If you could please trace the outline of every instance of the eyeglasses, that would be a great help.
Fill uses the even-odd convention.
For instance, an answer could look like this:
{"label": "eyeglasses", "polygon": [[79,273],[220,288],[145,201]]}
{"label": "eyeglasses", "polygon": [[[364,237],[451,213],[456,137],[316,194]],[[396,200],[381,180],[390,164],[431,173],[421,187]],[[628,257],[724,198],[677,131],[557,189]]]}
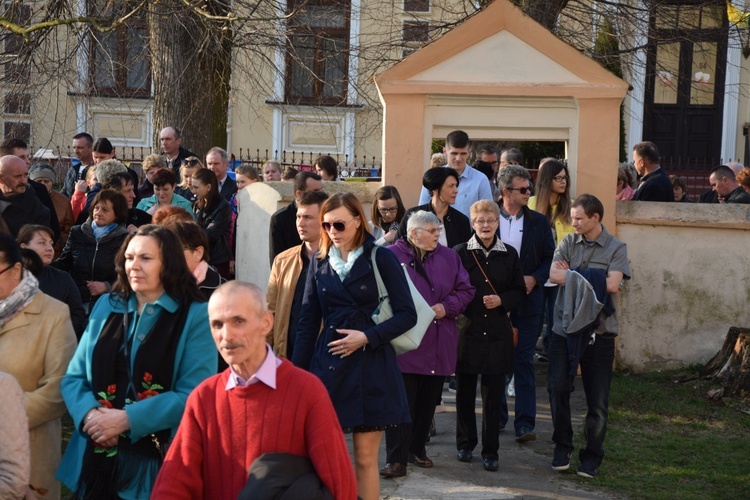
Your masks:
{"label": "eyeglasses", "polygon": [[479,226],[488,225],[492,225],[497,223],[499,219],[495,218],[491,218],[493,219],[475,219],[473,223]]}
{"label": "eyeglasses", "polygon": [[560,175],[553,177],[554,178],[552,179],[558,182],[567,182],[569,181],[569,177],[566,175]]}
{"label": "eyeglasses", "polygon": [[517,190],[520,194],[524,195],[532,192],[532,189],[528,187],[514,188],[508,187],[504,189],[508,189],[506,190],[511,191]]}
{"label": "eyeglasses", "polygon": [[432,235],[441,234],[443,230],[443,226],[438,226],[440,227],[434,227],[430,229],[424,228],[415,228],[418,230],[422,230],[427,232],[431,234]]}
{"label": "eyeglasses", "polygon": [[0,275],[4,274],[5,272],[9,270],[15,266],[15,264],[12,264],[10,265],[1,271],[0,270]]}
{"label": "eyeglasses", "polygon": [[393,207],[395,208],[378,208],[378,211],[382,214],[396,213],[398,211],[398,207]]}
{"label": "eyeglasses", "polygon": [[183,165],[194,166],[198,165],[200,163],[199,159],[195,158],[186,158],[188,159],[184,159],[182,162]]}
{"label": "eyeglasses", "polygon": [[337,232],[341,232],[345,231],[347,225],[357,218],[354,218],[347,222],[341,222],[341,221],[330,223],[332,222],[324,222],[321,224],[323,229],[329,233],[333,227]]}

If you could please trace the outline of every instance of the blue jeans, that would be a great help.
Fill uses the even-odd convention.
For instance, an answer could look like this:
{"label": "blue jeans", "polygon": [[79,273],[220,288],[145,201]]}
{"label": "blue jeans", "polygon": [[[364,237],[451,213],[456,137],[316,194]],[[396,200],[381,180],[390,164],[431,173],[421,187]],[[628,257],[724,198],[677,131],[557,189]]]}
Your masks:
{"label": "blue jeans", "polygon": [[[585,421],[584,432],[587,446],[579,451],[580,462],[590,464],[598,468],[604,457],[603,443],[605,438],[608,414],[608,403],[614,357],[614,338],[597,335],[595,343],[588,346],[580,360],[581,374],[588,409]],[[573,431],[571,422],[570,395],[574,389],[574,375],[570,376],[567,342],[566,338],[553,333],[549,338],[548,392],[554,430],[552,438],[558,448],[566,452],[573,452]]]}
{"label": "blue jeans", "polygon": [[[513,326],[518,329],[518,344],[515,349],[514,364],[514,382],[516,395],[515,400],[515,416],[514,425],[516,432],[522,428],[534,429],[536,413],[536,394],[535,375],[533,362],[536,342],[538,337],[539,327],[541,320],[541,315],[516,318],[512,318]],[[501,400],[500,419],[500,427],[504,428],[509,419],[508,408],[505,391],[503,391]]]}

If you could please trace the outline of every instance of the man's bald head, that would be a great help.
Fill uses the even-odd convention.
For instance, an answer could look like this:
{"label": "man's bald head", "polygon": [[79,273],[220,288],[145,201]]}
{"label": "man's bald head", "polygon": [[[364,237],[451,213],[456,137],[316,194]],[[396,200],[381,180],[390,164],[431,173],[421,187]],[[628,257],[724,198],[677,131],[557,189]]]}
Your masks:
{"label": "man's bald head", "polygon": [[7,155],[0,158],[0,189],[5,196],[13,196],[23,194],[28,187],[28,165],[19,157],[12,155]]}
{"label": "man's bald head", "polygon": [[264,293],[257,285],[247,282],[236,280],[226,282],[222,285],[213,293],[209,302],[209,306],[215,302],[221,302],[224,298],[238,294],[244,294],[248,297],[248,302],[259,316],[268,311],[268,304]]}
{"label": "man's bald head", "polygon": [[742,171],[744,167],[742,164],[735,162],[731,162],[726,165],[734,172],[735,176],[741,171]]}

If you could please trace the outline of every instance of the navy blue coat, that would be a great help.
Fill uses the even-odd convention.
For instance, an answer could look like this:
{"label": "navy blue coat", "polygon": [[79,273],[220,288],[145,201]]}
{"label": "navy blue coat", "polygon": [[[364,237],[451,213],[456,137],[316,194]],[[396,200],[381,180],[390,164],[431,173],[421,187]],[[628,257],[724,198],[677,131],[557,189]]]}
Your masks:
{"label": "navy blue coat", "polygon": [[523,230],[523,237],[519,259],[524,276],[532,276],[537,279],[537,284],[521,306],[513,312],[511,318],[515,316],[522,317],[541,315],[543,308],[543,286],[548,279],[555,248],[555,244],[547,217],[540,213],[524,207]]}
{"label": "navy blue coat", "polygon": [[646,175],[641,179],[641,183],[635,193],[633,201],[640,201],[674,202],[674,193],[672,184],[664,168],[661,168]]}
{"label": "navy blue coat", "polygon": [[[312,258],[307,276],[300,320],[292,360],[295,365],[310,371],[319,377],[327,388],[342,427],[369,426],[382,426],[410,422],[410,416],[402,377],[390,341],[415,325],[417,316],[404,273],[394,254],[385,247],[377,251],[377,265],[389,294],[394,316],[377,326],[370,317],[379,304],[377,286],[370,259],[374,238],[368,234],[362,255],[356,260],[348,276],[342,281],[330,265],[328,257],[319,260],[316,255]],[[369,341],[365,347],[344,358],[330,354],[328,344],[343,337],[336,329],[353,329],[363,331]],[[322,319],[323,329],[318,336]]]}

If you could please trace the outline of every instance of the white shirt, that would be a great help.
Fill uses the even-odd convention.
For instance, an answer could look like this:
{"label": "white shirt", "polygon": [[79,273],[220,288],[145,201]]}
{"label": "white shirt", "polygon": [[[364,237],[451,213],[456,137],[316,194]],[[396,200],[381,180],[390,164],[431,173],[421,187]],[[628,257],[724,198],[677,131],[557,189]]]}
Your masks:
{"label": "white shirt", "polygon": [[520,256],[523,237],[523,222],[524,216],[522,210],[515,216],[510,216],[502,210],[499,220],[499,229],[501,241],[513,247]]}

